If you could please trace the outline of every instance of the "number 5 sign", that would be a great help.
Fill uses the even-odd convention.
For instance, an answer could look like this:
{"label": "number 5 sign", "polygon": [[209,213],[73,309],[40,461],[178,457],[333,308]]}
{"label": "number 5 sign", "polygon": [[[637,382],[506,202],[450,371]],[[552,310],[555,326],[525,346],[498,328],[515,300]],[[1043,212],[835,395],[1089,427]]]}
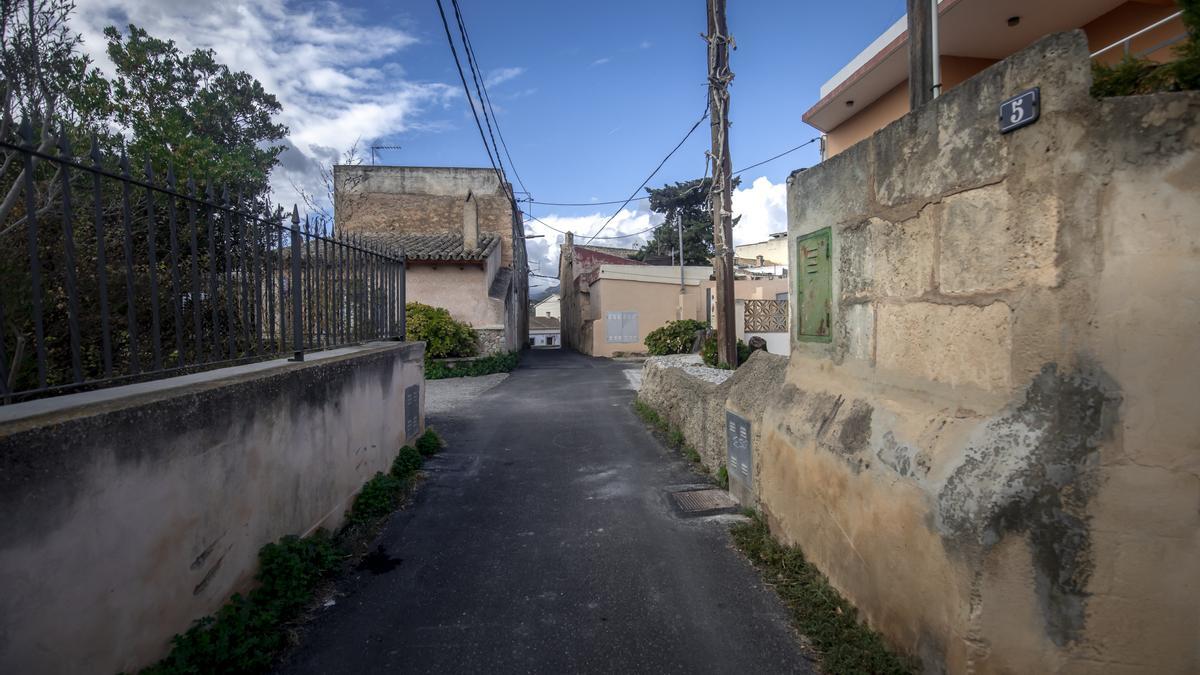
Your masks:
{"label": "number 5 sign", "polygon": [[999,130],[1003,134],[1033,123],[1040,117],[1040,88],[1036,87],[1025,91],[1016,96],[1005,101],[1000,105]]}

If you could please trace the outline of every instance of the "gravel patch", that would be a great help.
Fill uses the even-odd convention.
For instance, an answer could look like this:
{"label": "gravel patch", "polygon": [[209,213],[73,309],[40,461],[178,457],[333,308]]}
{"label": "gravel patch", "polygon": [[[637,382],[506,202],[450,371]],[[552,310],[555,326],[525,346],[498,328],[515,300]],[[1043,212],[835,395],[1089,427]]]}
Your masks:
{"label": "gravel patch", "polygon": [[508,377],[509,373],[499,373],[484,376],[453,378],[428,381],[425,386],[425,415],[446,415],[460,409],[472,400],[498,385]]}
{"label": "gravel patch", "polygon": [[657,368],[681,368],[689,375],[714,384],[720,384],[733,375],[734,371],[715,368],[704,365],[701,356],[697,354],[680,354],[676,355],[656,356],[647,359],[643,367],[644,369]]}

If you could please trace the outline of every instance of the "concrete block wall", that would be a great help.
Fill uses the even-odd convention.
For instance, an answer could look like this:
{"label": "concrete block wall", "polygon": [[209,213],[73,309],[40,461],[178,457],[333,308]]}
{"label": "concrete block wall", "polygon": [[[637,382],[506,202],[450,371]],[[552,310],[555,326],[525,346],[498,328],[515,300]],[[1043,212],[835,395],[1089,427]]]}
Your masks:
{"label": "concrete block wall", "polygon": [[[786,368],[766,366],[771,355],[755,355],[720,392],[699,389],[750,420],[754,427],[755,497],[778,537],[798,545],[896,649],[919,658],[927,673],[1124,672],[1191,673],[1200,669],[1196,630],[1200,617],[1200,415],[1196,415],[1200,347],[1200,92],[1096,100],[1090,97],[1090,62],[1085,37],[1075,32],[1046,37],[820,165],[789,178],[789,241],[829,226],[833,233],[833,340],[826,344],[793,340]],[[1041,120],[1005,136],[997,132],[998,103],[1035,85],[1042,89]],[[642,399],[670,400],[662,385],[694,386],[678,377],[644,378]],[[684,434],[718,443],[702,426]]]}
{"label": "concrete block wall", "polygon": [[[423,343],[379,343],[309,355],[304,363],[275,361],[0,407],[0,589],[0,671],[8,673],[132,673],[166,655],[172,635],[188,630],[193,621],[216,610],[233,594],[251,588],[260,547],[289,534],[304,535],[319,527],[337,528],[358,489],[377,471],[387,471],[399,448],[423,427]],[[405,391],[418,387],[417,417],[406,416]]]}
{"label": "concrete block wall", "polygon": [[[929,672],[1031,672],[1196,671],[1200,589],[1178,571],[1200,569],[1200,428],[1189,419],[1149,418],[1153,408],[1177,409],[1195,395],[1200,346],[1194,338],[1200,310],[1192,300],[1200,290],[1200,94],[1182,93],[1095,101],[1090,95],[1090,59],[1082,32],[1053,35],[989,69],[829,161],[789,179],[790,240],[827,226],[833,229],[834,340],[829,345],[794,341],[785,386],[764,414],[760,500],[779,536],[802,545],[808,554],[898,647],[922,658]],[[1041,88],[1041,120],[1003,136],[996,122],[998,103],[1034,85]]]}

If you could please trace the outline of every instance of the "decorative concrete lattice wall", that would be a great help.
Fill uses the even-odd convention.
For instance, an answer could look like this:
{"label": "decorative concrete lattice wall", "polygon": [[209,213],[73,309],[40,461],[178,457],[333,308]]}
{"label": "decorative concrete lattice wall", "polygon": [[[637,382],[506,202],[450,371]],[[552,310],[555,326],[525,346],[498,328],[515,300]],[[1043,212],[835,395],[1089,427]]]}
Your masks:
{"label": "decorative concrete lattice wall", "polygon": [[745,300],[744,325],[746,333],[782,333],[787,331],[788,302],[784,300]]}

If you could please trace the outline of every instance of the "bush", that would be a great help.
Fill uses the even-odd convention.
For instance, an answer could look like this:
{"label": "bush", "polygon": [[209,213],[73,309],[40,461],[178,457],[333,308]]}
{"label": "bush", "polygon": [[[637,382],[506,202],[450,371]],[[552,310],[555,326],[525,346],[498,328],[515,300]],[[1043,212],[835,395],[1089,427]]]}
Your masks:
{"label": "bush", "polygon": [[423,457],[417,449],[411,446],[406,445],[400,449],[399,453],[392,465],[391,474],[394,478],[403,479],[408,477],[420,469],[423,463]]}
{"label": "bush", "polygon": [[406,308],[406,340],[426,342],[425,359],[475,356],[478,352],[478,338],[471,325],[453,319],[448,310],[419,303],[407,303]]}
{"label": "bush", "polygon": [[443,446],[443,442],[437,433],[433,429],[429,428],[416,440],[415,445],[420,454],[424,456],[431,456],[440,451]]}
{"label": "bush", "polygon": [[650,355],[661,355],[690,353],[695,334],[698,330],[705,330],[709,327],[707,323],[695,320],[687,319],[669,322],[665,325],[650,332],[644,340]]}
{"label": "bush", "polygon": [[519,363],[519,354],[515,352],[506,352],[466,361],[450,364],[439,361],[427,361],[425,368],[425,380],[432,380],[472,376],[479,376],[504,372],[510,372],[516,368]]}
{"label": "bush", "polygon": [[1110,66],[1098,63],[1093,63],[1093,76],[1092,95],[1098,97],[1137,95],[1165,91],[1195,90],[1200,88],[1200,0],[1178,0],[1183,13],[1182,19],[1188,34],[1188,38],[1175,47],[1174,62],[1160,63],[1128,54],[1117,64]]}
{"label": "bush", "polygon": [[703,346],[701,354],[703,362],[711,367],[727,369],[733,369],[745,362],[749,357],[751,349],[741,339],[737,339],[738,364],[734,366],[724,363],[718,362],[717,345],[717,338],[714,336],[710,336]]}
{"label": "bush", "polygon": [[160,662],[143,670],[143,674],[159,675],[191,673],[243,673],[264,671],[270,667],[275,655],[289,643],[283,624],[297,617],[312,597],[318,585],[336,568],[339,558],[338,549],[323,530],[307,538],[288,536],[265,546],[259,552],[260,569],[256,576],[260,585],[245,596],[236,593],[215,615],[199,619],[186,633],[173,637],[171,653]]}
{"label": "bush", "polygon": [[373,521],[389,514],[394,510],[405,487],[405,482],[390,475],[377,472],[373,478],[365,484],[354,500],[348,519],[350,524],[359,524]]}

